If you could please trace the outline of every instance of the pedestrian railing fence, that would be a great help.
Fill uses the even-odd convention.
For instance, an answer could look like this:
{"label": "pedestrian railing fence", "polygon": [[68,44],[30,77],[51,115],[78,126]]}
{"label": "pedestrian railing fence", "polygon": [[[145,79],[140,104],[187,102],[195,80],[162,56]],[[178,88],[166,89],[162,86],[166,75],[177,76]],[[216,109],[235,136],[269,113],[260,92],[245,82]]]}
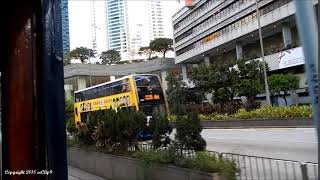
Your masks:
{"label": "pedestrian railing fence", "polygon": [[[214,156],[221,158],[225,158],[233,161],[237,166],[239,170],[237,177],[238,180],[318,180],[318,163],[307,162],[303,162],[288,160],[272,158],[255,156],[239,154],[231,153],[224,153],[212,151],[206,151]],[[183,155],[187,157],[191,157],[195,156],[196,152],[192,150],[186,150],[184,149],[180,151]],[[143,151],[147,151],[153,148],[150,144],[139,144],[139,149]],[[162,149],[166,149],[166,147],[162,147]],[[129,150],[133,150],[132,148]]]}

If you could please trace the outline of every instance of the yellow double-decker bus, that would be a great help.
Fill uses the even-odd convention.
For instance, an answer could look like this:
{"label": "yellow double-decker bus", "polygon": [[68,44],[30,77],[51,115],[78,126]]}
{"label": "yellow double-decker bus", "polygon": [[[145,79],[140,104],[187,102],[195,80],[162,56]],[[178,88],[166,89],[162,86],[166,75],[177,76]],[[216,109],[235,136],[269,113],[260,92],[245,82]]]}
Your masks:
{"label": "yellow double-decker bus", "polygon": [[166,116],[168,112],[168,106],[167,101],[165,96],[160,82],[160,78],[156,75],[150,74],[139,74],[135,75],[131,75],[127,76],[111,81],[83,89],[75,92],[75,101],[74,105],[75,119],[75,124],[83,123],[87,122],[89,117],[90,112],[112,108],[116,109],[120,108],[124,108],[130,111],[142,111],[148,119],[156,115],[161,115]]}

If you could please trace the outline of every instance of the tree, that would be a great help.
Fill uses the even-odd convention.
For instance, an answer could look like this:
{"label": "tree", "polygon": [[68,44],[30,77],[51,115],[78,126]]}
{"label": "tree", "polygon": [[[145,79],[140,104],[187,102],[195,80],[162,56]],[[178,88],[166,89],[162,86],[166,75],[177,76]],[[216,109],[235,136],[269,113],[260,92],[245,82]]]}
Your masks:
{"label": "tree", "polygon": [[287,94],[291,91],[293,91],[299,88],[299,78],[293,75],[287,74],[274,74],[270,76],[269,75],[268,80],[269,86],[271,93],[282,97],[285,100],[286,106],[287,104],[286,94]]}
{"label": "tree", "polygon": [[109,50],[102,52],[99,58],[101,59],[101,64],[105,64],[103,65],[110,64],[108,65],[113,64],[114,64],[120,61],[121,59],[120,53],[118,51],[114,50]]}
{"label": "tree", "polygon": [[82,62],[80,63],[85,63],[89,58],[94,57],[95,57],[96,53],[94,50],[84,47],[79,47],[69,52],[70,59],[71,58],[76,59],[78,59]]}
{"label": "tree", "polygon": [[71,64],[71,58],[69,54],[70,53],[67,53],[63,55],[63,60],[64,66]]}
{"label": "tree", "polygon": [[239,76],[238,72],[235,67],[235,61],[227,61],[227,62],[211,64],[209,65],[202,64],[198,67],[194,68],[191,77],[191,79],[195,85],[196,88],[203,93],[213,93],[213,103],[224,103],[233,100],[236,93],[236,86],[239,80]]}
{"label": "tree", "polygon": [[138,50],[138,54],[141,56],[144,55],[148,56],[148,60],[150,60],[152,55],[154,52],[150,47],[140,47],[139,52]]}
{"label": "tree", "polygon": [[150,49],[153,51],[155,51],[163,54],[163,58],[165,58],[165,55],[167,51],[169,51],[173,50],[172,44],[173,46],[173,40],[169,38],[159,38],[152,40],[150,43]]}
{"label": "tree", "polygon": [[187,111],[185,109],[188,105],[197,103],[201,102],[201,94],[199,94],[196,90],[192,90],[189,88],[187,86],[182,80],[181,76],[175,76],[171,73],[166,79],[168,82],[168,86],[167,93],[169,104],[170,104],[172,113],[177,114],[183,114]]}
{"label": "tree", "polygon": [[213,75],[210,79],[214,85],[213,88],[214,92],[213,96],[215,99],[214,100],[218,103],[224,103],[228,101],[232,101],[233,99],[236,94],[236,86],[239,81],[239,74],[235,67],[235,62],[233,61],[228,61],[221,63],[214,65],[216,66],[211,66],[211,70]]}
{"label": "tree", "polygon": [[[257,107],[258,106],[255,102],[255,99],[256,95],[263,92],[264,81],[263,78],[263,72],[262,68],[263,65],[261,61],[257,60],[253,60],[249,61],[246,59],[242,59],[237,61],[237,65],[239,73],[240,79],[240,80],[237,85],[237,94],[240,96],[246,96],[248,99],[247,105],[247,109],[252,109]],[[266,67],[268,67],[267,64]]]}
{"label": "tree", "polygon": [[209,93],[212,91],[212,87],[213,85],[211,80],[210,80],[212,75],[211,70],[212,70],[211,67],[208,66],[204,64],[202,64],[197,67],[193,68],[192,73],[190,78],[193,83],[194,83],[195,87],[201,91],[201,92],[205,93]]}

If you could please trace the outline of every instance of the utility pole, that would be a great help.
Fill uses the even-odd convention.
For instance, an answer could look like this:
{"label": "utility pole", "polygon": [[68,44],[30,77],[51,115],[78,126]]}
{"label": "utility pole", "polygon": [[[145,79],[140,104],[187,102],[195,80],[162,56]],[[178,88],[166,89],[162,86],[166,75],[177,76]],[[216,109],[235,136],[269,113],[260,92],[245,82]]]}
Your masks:
{"label": "utility pole", "polygon": [[317,128],[318,143],[319,143],[320,133],[320,125],[319,120],[320,122],[319,111],[320,110],[319,103],[319,87],[317,87],[319,84],[319,78],[318,74],[319,72],[318,67],[319,69],[318,54],[318,31],[314,6],[314,1],[310,1],[294,0],[296,13],[296,18],[299,35],[300,40],[301,38],[302,46],[305,58],[305,66],[308,84],[309,96],[312,106],[312,115],[314,127]]}
{"label": "utility pole", "polygon": [[[91,13],[91,25],[92,29],[91,34],[92,32],[91,36],[92,40],[92,49],[94,52],[92,52],[93,54],[96,51],[97,46],[96,39],[96,30],[97,26],[96,28],[95,12],[95,0],[92,0],[90,5],[91,5],[90,9]],[[90,66],[89,64],[90,72],[90,86],[92,86],[92,69],[91,56],[91,51],[89,49],[89,60]]]}
{"label": "utility pole", "polygon": [[263,44],[262,33],[260,21],[260,16],[259,11],[258,0],[255,0],[256,6],[256,10],[258,23],[259,35],[260,43],[261,55],[263,66],[264,81],[265,85],[266,100],[268,105],[271,105],[270,94],[267,78],[266,67],[265,59],[264,54],[264,49]]}

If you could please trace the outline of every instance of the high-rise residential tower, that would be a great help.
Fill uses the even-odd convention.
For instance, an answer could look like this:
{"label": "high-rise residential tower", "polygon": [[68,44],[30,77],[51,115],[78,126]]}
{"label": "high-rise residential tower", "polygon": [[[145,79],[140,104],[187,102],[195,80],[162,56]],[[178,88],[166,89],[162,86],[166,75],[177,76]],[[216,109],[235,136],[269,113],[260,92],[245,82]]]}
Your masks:
{"label": "high-rise residential tower", "polygon": [[128,51],[128,44],[129,36],[128,38],[127,17],[127,4],[126,0],[106,0],[107,16],[106,18],[107,22],[106,24],[107,28],[107,49],[111,49],[119,51],[121,55],[122,59],[125,59],[127,55]]}
{"label": "high-rise residential tower", "polygon": [[64,54],[69,52],[70,50],[70,45],[69,28],[69,22],[68,5],[68,0],[61,0],[61,5],[62,23],[62,34],[63,48],[63,52]]}
{"label": "high-rise residential tower", "polygon": [[160,38],[164,37],[164,28],[163,9],[163,2],[160,0],[151,0],[147,2],[149,3],[148,4],[147,11],[148,9],[149,32],[149,36],[150,40],[157,39],[155,38]]}

